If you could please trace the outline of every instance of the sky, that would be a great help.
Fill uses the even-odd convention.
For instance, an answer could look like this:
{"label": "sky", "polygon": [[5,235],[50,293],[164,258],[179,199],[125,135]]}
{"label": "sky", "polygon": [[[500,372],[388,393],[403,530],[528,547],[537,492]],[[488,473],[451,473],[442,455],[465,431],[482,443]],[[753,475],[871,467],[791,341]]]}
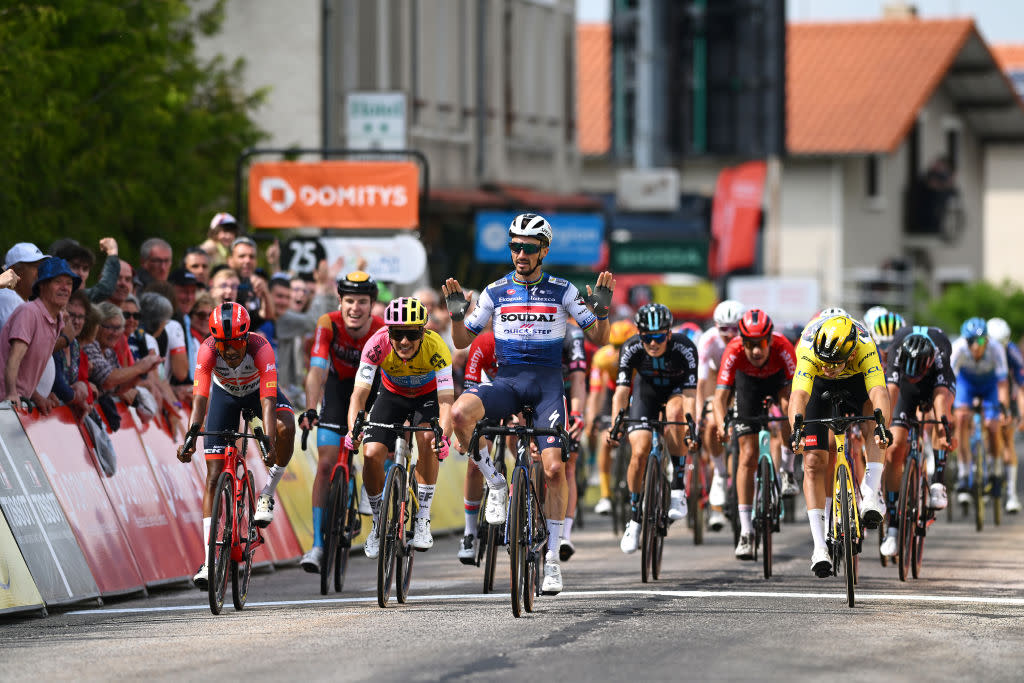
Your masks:
{"label": "sky", "polygon": [[[909,4],[917,5],[919,16],[926,18],[935,18],[973,16],[984,39],[991,44],[1017,43],[1024,44],[1024,3],[1020,0],[917,0]],[[787,12],[789,21],[827,21],[878,19],[882,15],[883,0],[787,0]],[[577,0],[577,20],[587,22],[606,21],[610,14],[611,0]]]}

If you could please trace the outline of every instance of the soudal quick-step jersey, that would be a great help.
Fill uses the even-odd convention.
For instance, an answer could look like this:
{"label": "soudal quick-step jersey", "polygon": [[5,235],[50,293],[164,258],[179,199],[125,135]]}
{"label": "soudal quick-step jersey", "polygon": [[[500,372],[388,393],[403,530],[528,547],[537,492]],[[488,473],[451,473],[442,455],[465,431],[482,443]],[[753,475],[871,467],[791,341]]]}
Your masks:
{"label": "soudal quick-step jersey", "polygon": [[466,319],[465,325],[474,335],[480,333],[492,316],[495,341],[495,354],[499,367],[511,365],[532,365],[560,368],[562,364],[562,345],[566,334],[567,318],[570,314],[584,331],[597,322],[596,316],[587,308],[577,288],[570,282],[544,273],[537,282],[527,283],[517,280],[514,272],[486,287],[480,296],[478,305]]}

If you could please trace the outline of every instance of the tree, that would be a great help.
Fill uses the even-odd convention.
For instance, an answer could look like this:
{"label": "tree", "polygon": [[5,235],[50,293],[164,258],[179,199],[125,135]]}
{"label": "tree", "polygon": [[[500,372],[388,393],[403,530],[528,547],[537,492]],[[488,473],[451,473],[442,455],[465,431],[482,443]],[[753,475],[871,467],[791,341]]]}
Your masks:
{"label": "tree", "polygon": [[203,240],[210,215],[231,205],[236,159],[241,151],[266,137],[249,116],[264,99],[265,91],[242,92],[243,60],[228,64],[222,56],[203,64],[195,52],[195,37],[215,35],[223,21],[225,0],[218,0],[204,11],[195,10],[187,0],[148,2],[140,0],[45,0],[38,2],[5,2],[0,10],[0,139],[4,139],[4,153],[0,158],[0,218],[5,246],[21,239],[35,241],[44,251],[56,238],[72,236],[96,251],[99,238],[108,234],[120,238],[127,259],[146,237],[159,236],[170,241],[178,257],[183,247]]}
{"label": "tree", "polygon": [[1024,290],[1007,280],[998,287],[985,281],[968,284],[951,286],[941,297],[930,304],[925,315],[920,322],[937,326],[944,330],[952,338],[958,337],[961,324],[968,318],[977,316],[987,319],[994,317],[1002,317],[1008,322],[1013,333],[1018,338],[1024,331]]}

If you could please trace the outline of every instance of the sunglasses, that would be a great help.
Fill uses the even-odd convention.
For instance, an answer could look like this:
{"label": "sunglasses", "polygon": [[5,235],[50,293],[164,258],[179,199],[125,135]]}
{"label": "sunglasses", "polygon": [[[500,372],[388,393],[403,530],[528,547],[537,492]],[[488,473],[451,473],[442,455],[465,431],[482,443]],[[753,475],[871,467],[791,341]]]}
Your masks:
{"label": "sunglasses", "polygon": [[401,341],[402,339],[406,339],[412,342],[422,339],[424,333],[423,329],[397,329],[391,328],[389,331],[389,337],[394,341]]}
{"label": "sunglasses", "polygon": [[122,314],[125,319],[132,319],[138,321],[141,316],[139,312],[128,312],[122,311]]}
{"label": "sunglasses", "polygon": [[664,341],[667,339],[668,333],[666,332],[662,332],[658,333],[642,334],[640,336],[642,341],[645,343],[659,343]]}
{"label": "sunglasses", "polygon": [[833,371],[843,369],[846,365],[846,361],[834,363],[822,363],[824,369],[831,370]]}
{"label": "sunglasses", "polygon": [[520,252],[524,252],[528,255],[534,255],[539,253],[542,248],[542,246],[538,244],[515,242],[510,242],[508,245],[512,253],[517,254]]}
{"label": "sunglasses", "polygon": [[68,316],[72,321],[84,321],[86,317],[84,314],[69,313]]}
{"label": "sunglasses", "polygon": [[980,346],[984,346],[987,342],[987,337],[983,335],[968,337],[967,340],[968,344],[971,345],[976,344]]}
{"label": "sunglasses", "polygon": [[767,348],[769,343],[768,337],[762,337],[760,338],[744,338],[742,341],[743,346],[750,349],[757,348]]}
{"label": "sunglasses", "polygon": [[248,339],[247,338],[235,338],[215,341],[215,346],[218,351],[222,353],[229,349],[239,352],[243,351],[246,348]]}
{"label": "sunglasses", "polygon": [[719,325],[721,326],[717,326],[718,331],[723,334],[727,334],[734,335],[738,334],[739,329],[738,326],[733,325],[723,326]]}

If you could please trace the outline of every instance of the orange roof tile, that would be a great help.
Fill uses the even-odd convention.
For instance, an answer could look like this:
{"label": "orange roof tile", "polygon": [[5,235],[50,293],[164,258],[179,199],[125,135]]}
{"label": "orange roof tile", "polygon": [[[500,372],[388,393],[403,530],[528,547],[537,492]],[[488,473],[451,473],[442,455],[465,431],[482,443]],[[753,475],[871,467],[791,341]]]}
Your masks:
{"label": "orange roof tile", "polygon": [[975,29],[971,19],[931,20],[912,19],[841,23],[802,23],[789,25],[787,35],[787,147],[790,154],[881,152],[893,151],[907,134],[917,114],[936,89],[965,42]]}
{"label": "orange roof tile", "polygon": [[1024,69],[1024,45],[1018,44],[991,45],[990,48],[1000,68],[1004,71],[1019,70]]}
{"label": "orange roof tile", "polygon": [[577,140],[580,153],[586,155],[599,155],[607,153],[610,149],[611,121],[611,29],[608,23],[578,24],[577,29],[576,68],[577,90]]}

